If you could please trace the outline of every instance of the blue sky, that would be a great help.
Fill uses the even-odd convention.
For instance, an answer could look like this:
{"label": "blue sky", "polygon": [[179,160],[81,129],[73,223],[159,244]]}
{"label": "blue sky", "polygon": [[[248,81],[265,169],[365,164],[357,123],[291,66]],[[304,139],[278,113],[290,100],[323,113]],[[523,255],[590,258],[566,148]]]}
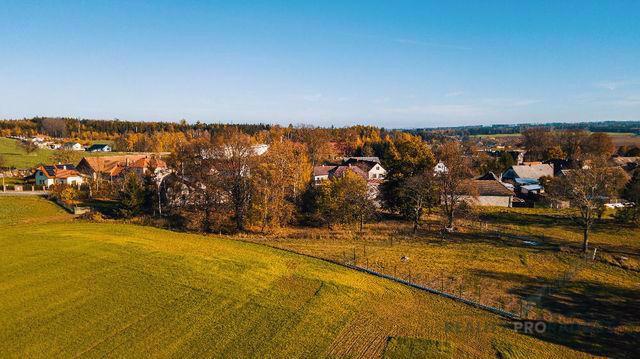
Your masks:
{"label": "blue sky", "polygon": [[78,1],[4,1],[0,9],[0,117],[13,118],[39,115],[134,120],[181,120],[209,122],[258,122],[327,125],[371,124],[388,127],[420,127],[450,125],[563,121],[640,120],[640,1],[371,1]]}

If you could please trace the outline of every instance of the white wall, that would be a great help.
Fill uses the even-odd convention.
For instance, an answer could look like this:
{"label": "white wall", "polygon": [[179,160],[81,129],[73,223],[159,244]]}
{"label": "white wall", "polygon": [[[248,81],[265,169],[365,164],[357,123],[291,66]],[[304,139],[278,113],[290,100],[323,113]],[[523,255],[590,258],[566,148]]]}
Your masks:
{"label": "white wall", "polygon": [[368,173],[369,180],[370,179],[382,179],[386,177],[387,171],[379,164],[375,164],[372,168]]}

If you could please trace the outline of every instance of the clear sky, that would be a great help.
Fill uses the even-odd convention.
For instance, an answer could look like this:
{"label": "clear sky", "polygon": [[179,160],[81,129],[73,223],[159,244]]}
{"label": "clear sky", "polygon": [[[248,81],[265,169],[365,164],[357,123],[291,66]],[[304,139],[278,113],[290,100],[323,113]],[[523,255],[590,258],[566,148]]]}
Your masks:
{"label": "clear sky", "polygon": [[258,122],[326,125],[371,124],[389,127],[419,127],[451,125],[563,121],[640,120],[640,1],[413,1],[358,1],[336,0],[314,1],[47,1],[3,0],[0,9],[0,117],[11,118],[40,115],[133,120],[181,120],[209,122]]}

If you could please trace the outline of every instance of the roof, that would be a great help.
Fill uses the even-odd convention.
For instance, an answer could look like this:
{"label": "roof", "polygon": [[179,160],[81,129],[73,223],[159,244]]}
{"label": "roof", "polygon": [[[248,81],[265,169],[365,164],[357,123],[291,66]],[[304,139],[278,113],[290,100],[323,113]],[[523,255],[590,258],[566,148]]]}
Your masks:
{"label": "roof", "polygon": [[322,165],[320,166],[314,166],[313,173],[314,176],[328,176],[330,171],[336,168],[338,166],[332,165]]}
{"label": "roof", "polygon": [[148,158],[150,157],[145,157],[137,160],[130,164],[129,167],[134,168],[167,168],[166,164],[163,160],[154,158],[154,157]]}
{"label": "roof", "polygon": [[342,159],[346,164],[346,162],[351,160],[360,161],[364,161],[371,162],[380,163],[380,161],[379,157],[373,156],[369,156],[371,157],[343,157]]}
{"label": "roof", "polygon": [[73,164],[55,164],[53,165],[41,165],[38,169],[42,171],[45,176],[49,178],[56,178],[60,179],[64,178],[81,176],[79,172],[78,172]]}
{"label": "roof", "polygon": [[512,196],[515,194],[500,182],[496,180],[473,180],[473,185],[477,188],[478,196]]}
{"label": "roof", "polygon": [[544,189],[543,188],[541,185],[537,184],[534,184],[530,185],[525,185],[520,187],[528,191],[532,191]]}
{"label": "roof", "polygon": [[[115,156],[93,157],[85,157],[80,161],[79,168],[83,163],[94,172],[106,174],[112,176],[116,176],[121,173],[124,167],[127,167],[139,160],[144,159],[150,159],[150,156],[146,154],[140,155],[129,155]],[[161,162],[166,168],[166,164],[161,160],[157,160],[159,165]]]}
{"label": "roof", "polygon": [[487,172],[487,173],[483,175],[476,178],[476,180],[485,181],[497,181],[500,179],[492,172]]}
{"label": "roof", "polygon": [[536,179],[532,178],[516,178],[515,180],[516,184],[522,185],[526,185],[537,184],[540,182]]}
{"label": "roof", "polygon": [[522,178],[529,178],[538,179],[545,176],[553,177],[554,173],[553,165],[547,164],[531,164],[529,165],[515,165],[510,168],[514,172],[517,177]]}
{"label": "roof", "polygon": [[101,150],[105,148],[106,147],[111,147],[107,144],[94,144],[92,145],[86,149],[88,151]]}
{"label": "roof", "polygon": [[617,157],[613,157],[609,160],[614,164],[619,166],[623,166],[632,163],[640,163],[640,157],[624,157],[621,156]]}
{"label": "roof", "polygon": [[[369,171],[376,166],[381,166],[378,157],[350,157],[343,161],[343,165],[352,165],[357,166],[367,173]],[[376,159],[374,160],[368,160],[370,159]]]}
{"label": "roof", "polygon": [[365,179],[368,179],[368,174],[363,170],[357,166],[337,166],[332,170],[330,171],[329,175],[332,177],[341,177],[345,175],[347,171],[351,171],[359,175]]}

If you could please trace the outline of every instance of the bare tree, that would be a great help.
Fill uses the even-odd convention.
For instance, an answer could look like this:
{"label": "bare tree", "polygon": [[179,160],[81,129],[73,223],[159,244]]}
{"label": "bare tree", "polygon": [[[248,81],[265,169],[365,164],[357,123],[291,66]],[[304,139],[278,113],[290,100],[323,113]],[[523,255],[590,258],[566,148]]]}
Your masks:
{"label": "bare tree", "polygon": [[41,123],[42,131],[50,136],[59,138],[67,136],[67,128],[66,121],[61,118],[44,118]]}
{"label": "bare tree", "polygon": [[439,193],[438,182],[435,174],[432,168],[427,168],[416,175],[409,178],[404,184],[402,191],[407,200],[402,207],[403,211],[407,217],[413,221],[413,233],[416,233],[420,224],[420,221],[424,213],[425,209],[430,212],[432,208],[438,204]]}
{"label": "bare tree", "polygon": [[19,147],[23,150],[28,154],[30,154],[34,152],[38,149],[38,147],[34,142],[30,141],[23,141],[19,143]]}
{"label": "bare tree", "polygon": [[473,170],[469,160],[463,156],[463,150],[461,146],[458,142],[448,142],[441,145],[437,152],[440,160],[444,165],[445,169],[435,174],[440,196],[440,206],[446,218],[446,229],[452,230],[457,209],[465,197],[467,197],[474,192],[470,185],[469,179],[473,176]]}
{"label": "bare tree", "polygon": [[552,199],[569,202],[572,209],[571,218],[581,229],[583,233],[583,252],[587,251],[588,247],[590,231],[603,212],[607,202],[611,197],[616,196],[627,181],[626,175],[622,169],[607,167],[605,158],[589,160],[589,166],[573,170],[565,176],[552,179],[547,186],[547,192]]}

